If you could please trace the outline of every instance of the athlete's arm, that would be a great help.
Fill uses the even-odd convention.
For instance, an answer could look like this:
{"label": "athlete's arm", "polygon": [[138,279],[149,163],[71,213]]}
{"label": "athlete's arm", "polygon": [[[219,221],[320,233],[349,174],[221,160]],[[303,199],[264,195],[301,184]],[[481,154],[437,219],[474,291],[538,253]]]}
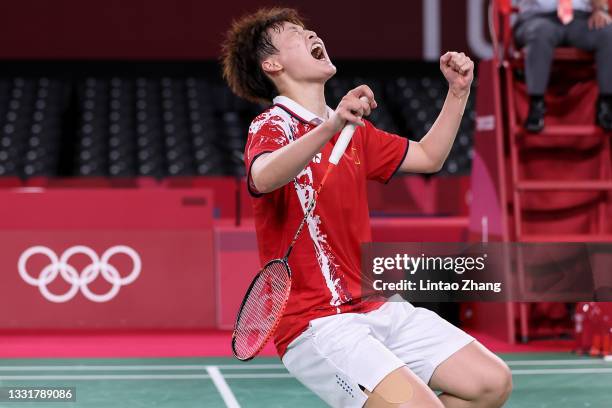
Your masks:
{"label": "athlete's arm", "polygon": [[[251,177],[257,191],[261,193],[267,193],[282,187],[296,177],[331,138],[342,129],[345,123],[349,122],[360,126],[364,125],[361,119],[362,116],[367,116],[376,105],[373,93],[368,86],[360,86],[348,92],[341,101],[335,111],[328,120],[298,139],[271,153],[261,155],[253,163],[251,169]],[[364,96],[368,99],[367,103],[359,99]]]}
{"label": "athlete's arm", "polygon": [[409,152],[400,167],[402,172],[427,173],[438,172],[442,167],[451,149],[460,125],[470,92],[470,87],[474,77],[474,65],[470,58],[461,53],[449,52],[440,58],[440,68],[449,83],[449,91],[442,109],[438,117],[429,131],[419,142],[411,142]]}

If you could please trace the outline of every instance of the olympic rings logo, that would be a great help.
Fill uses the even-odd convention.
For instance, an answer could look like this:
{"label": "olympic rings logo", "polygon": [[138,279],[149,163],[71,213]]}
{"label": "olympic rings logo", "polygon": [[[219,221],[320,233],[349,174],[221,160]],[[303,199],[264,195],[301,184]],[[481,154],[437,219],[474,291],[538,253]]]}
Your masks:
{"label": "olympic rings logo", "polygon": [[[18,270],[21,277],[25,282],[33,286],[37,286],[45,299],[55,303],[63,303],[69,301],[80,291],[89,300],[100,303],[109,301],[116,296],[121,286],[127,285],[135,281],[140,274],[142,265],[140,257],[134,249],[124,245],[114,246],[106,250],[100,258],[92,248],[80,245],[71,247],[62,253],[59,259],[55,252],[46,246],[34,246],[29,248],[22,253],[18,261]],[[118,254],[124,254],[131,258],[132,264],[132,270],[126,277],[121,277],[116,267],[109,263],[110,258]],[[26,267],[28,260],[35,255],[44,255],[50,260],[49,264],[44,267],[37,277],[33,277],[28,271]],[[99,294],[92,292],[88,285],[101,275],[112,286],[107,293]],[[65,293],[59,295],[51,292],[47,286],[59,276],[71,286]],[[78,254],[86,255],[92,261],[79,273],[76,268],[69,263],[70,258]]]}

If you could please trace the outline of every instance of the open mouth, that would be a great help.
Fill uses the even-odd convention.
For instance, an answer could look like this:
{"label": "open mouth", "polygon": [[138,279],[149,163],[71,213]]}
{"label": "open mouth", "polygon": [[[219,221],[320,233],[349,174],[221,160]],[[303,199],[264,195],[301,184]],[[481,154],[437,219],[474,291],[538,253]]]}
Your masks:
{"label": "open mouth", "polygon": [[325,58],[324,50],[322,44],[318,43],[314,43],[311,49],[311,53],[312,57],[318,60],[324,60]]}

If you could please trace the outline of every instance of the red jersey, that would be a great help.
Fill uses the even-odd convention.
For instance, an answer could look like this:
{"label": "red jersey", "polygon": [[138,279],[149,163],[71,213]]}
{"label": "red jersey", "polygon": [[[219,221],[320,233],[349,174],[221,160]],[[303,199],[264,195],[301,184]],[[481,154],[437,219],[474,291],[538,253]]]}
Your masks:
{"label": "red jersey", "polygon": [[[340,162],[329,176],[303,231],[292,251],[289,262],[292,273],[292,286],[288,305],[275,334],[275,343],[280,356],[284,354],[290,342],[306,329],[310,320],[338,313],[356,312],[363,313],[376,309],[381,303],[361,301],[361,264],[360,243],[372,241],[366,192],[366,180],[375,180],[386,183],[399,168],[408,151],[408,139],[376,129],[368,120],[365,127],[358,127]],[[322,120],[289,98],[281,96],[274,99],[274,105],[255,118],[250,126],[245,155],[249,190],[251,194],[261,263],[283,257],[314,193],[327,169],[329,157],[339,134],[335,135],[292,182],[270,193],[258,194],[252,181],[250,171],[254,160],[261,154],[274,151],[303,136],[316,127]]]}

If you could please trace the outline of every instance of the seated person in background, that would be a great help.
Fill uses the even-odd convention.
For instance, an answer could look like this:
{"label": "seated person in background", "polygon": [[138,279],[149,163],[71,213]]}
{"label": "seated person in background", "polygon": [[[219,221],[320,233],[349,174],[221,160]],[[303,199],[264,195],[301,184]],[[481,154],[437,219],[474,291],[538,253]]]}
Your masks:
{"label": "seated person in background", "polygon": [[548,83],[555,47],[569,46],[595,53],[595,57],[600,96],[597,105],[597,122],[599,126],[608,131],[612,130],[612,20],[608,8],[608,0],[519,0],[519,14],[514,30],[517,46],[526,48],[526,79],[530,103],[529,113],[524,126],[529,132],[540,132],[544,126],[544,115],[546,111],[544,96]]}

